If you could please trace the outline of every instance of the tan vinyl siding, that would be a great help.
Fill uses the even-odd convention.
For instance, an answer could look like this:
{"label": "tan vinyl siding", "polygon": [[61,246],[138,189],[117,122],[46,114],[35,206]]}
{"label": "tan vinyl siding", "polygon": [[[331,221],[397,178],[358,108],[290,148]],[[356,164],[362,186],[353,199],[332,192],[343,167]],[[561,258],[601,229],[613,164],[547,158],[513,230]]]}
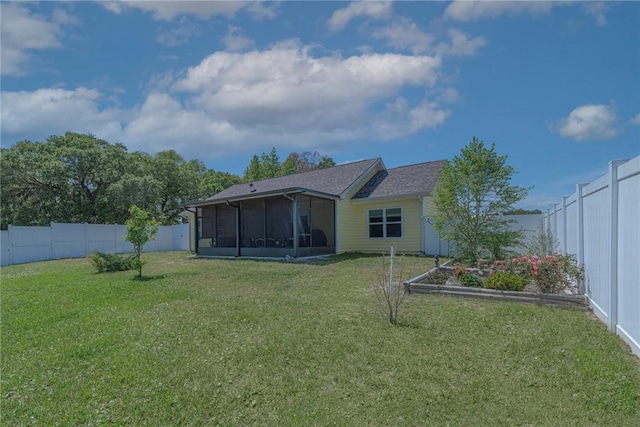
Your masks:
{"label": "tan vinyl siding", "polygon": [[[392,245],[398,253],[415,254],[420,253],[420,232],[421,204],[417,196],[407,199],[391,199],[373,202],[353,202],[344,200],[339,202],[338,209],[340,217],[340,252],[347,252],[351,251],[381,253],[388,252]],[[402,208],[402,238],[369,238],[369,209]]]}
{"label": "tan vinyl siding", "polygon": [[383,165],[379,162],[358,180],[357,184],[345,192],[342,199],[336,202],[337,221],[338,247],[336,248],[338,252],[345,252],[356,251],[352,237],[353,233],[351,230],[357,225],[357,220],[352,213],[352,203],[350,200],[378,171],[383,170]]}

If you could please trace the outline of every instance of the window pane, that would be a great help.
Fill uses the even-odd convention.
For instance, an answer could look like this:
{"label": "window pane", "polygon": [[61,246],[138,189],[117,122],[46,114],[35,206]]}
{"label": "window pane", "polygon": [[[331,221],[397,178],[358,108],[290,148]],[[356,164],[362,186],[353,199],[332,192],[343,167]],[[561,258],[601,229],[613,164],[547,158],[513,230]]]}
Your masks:
{"label": "window pane", "polygon": [[387,224],[387,237],[401,237],[401,231],[402,227],[401,224]]}
{"label": "window pane", "polygon": [[381,224],[376,224],[372,225],[369,225],[369,234],[371,238],[379,237],[383,237],[383,225]]}
{"label": "window pane", "polygon": [[399,208],[396,208],[392,209],[387,209],[386,213],[387,215],[387,222],[399,222],[402,220],[401,215],[401,209]]}
{"label": "window pane", "polygon": [[383,210],[370,210],[369,213],[369,222],[372,223],[382,223],[383,221]]}

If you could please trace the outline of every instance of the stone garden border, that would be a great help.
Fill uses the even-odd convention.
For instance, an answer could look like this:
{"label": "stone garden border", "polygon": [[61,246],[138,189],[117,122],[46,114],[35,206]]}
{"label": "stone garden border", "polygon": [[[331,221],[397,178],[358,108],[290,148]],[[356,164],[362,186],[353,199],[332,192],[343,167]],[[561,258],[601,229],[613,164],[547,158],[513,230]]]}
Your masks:
{"label": "stone garden border", "polygon": [[586,296],[582,295],[566,295],[539,293],[520,291],[506,291],[450,285],[440,285],[421,283],[429,273],[439,268],[437,267],[421,275],[408,280],[404,282],[405,289],[409,294],[414,293],[438,293],[448,295],[477,298],[534,303],[555,306],[575,307],[577,308],[588,309],[588,304]]}

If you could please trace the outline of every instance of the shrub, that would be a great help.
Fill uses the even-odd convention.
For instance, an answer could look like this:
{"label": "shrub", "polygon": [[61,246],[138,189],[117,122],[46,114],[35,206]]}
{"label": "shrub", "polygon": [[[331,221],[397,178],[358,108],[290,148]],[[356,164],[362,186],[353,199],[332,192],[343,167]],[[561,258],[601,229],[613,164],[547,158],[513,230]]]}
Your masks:
{"label": "shrub", "polygon": [[483,283],[479,276],[478,276],[474,274],[467,273],[460,276],[458,279],[463,286],[470,287],[482,287]]}
{"label": "shrub", "polygon": [[541,259],[541,262],[538,264],[536,273],[533,277],[540,291],[540,292],[555,293],[570,286],[574,282],[579,282],[583,276],[583,271],[578,265],[575,255],[567,254],[555,254],[552,256],[547,256]]}
{"label": "shrub", "polygon": [[104,253],[94,250],[88,257],[95,267],[98,273],[106,272],[125,271],[134,269],[135,265],[135,255],[125,256],[127,257]]}
{"label": "shrub", "polygon": [[575,255],[554,253],[550,256],[545,256],[541,258],[536,255],[530,257],[522,256],[509,260],[504,261],[500,260],[494,262],[490,269],[491,273],[496,272],[508,273],[519,276],[528,280],[533,279],[538,287],[539,291],[545,293],[556,293],[572,284],[582,280],[583,274],[582,270],[577,264]]}
{"label": "shrub", "polygon": [[431,284],[440,285],[444,285],[450,277],[448,273],[442,270],[438,269],[428,273],[424,279],[424,283]]}
{"label": "shrub", "polygon": [[513,291],[522,291],[527,283],[528,281],[526,278],[509,273],[507,272],[499,271],[494,273],[485,279],[484,284],[485,288],[491,289]]}
{"label": "shrub", "polygon": [[454,276],[457,280],[458,279],[463,275],[467,273],[466,269],[464,266],[460,265],[456,265],[454,269]]}

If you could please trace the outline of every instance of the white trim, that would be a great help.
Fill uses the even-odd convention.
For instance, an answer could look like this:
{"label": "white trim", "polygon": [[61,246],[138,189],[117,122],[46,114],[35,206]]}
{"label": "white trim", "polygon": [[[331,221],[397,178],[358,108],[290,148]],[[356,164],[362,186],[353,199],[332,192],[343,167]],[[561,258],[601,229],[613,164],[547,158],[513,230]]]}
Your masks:
{"label": "white trim", "polygon": [[351,191],[355,186],[359,184],[363,177],[365,176],[373,169],[378,165],[381,165],[382,170],[387,170],[381,158],[377,158],[375,162],[374,162],[357,178],[340,194],[340,199],[346,200],[345,195]]}
{"label": "white trim", "polygon": [[[404,209],[400,206],[392,206],[390,207],[371,208],[367,210],[367,229],[368,239],[402,239],[404,236]],[[387,225],[400,223],[400,227],[401,236],[387,236]],[[400,209],[400,221],[394,221],[390,223],[387,220],[387,210]],[[370,223],[370,211],[382,210],[382,219],[383,219],[381,223]],[[381,225],[383,232],[383,236],[379,237],[371,237],[370,226],[372,225]]]}

